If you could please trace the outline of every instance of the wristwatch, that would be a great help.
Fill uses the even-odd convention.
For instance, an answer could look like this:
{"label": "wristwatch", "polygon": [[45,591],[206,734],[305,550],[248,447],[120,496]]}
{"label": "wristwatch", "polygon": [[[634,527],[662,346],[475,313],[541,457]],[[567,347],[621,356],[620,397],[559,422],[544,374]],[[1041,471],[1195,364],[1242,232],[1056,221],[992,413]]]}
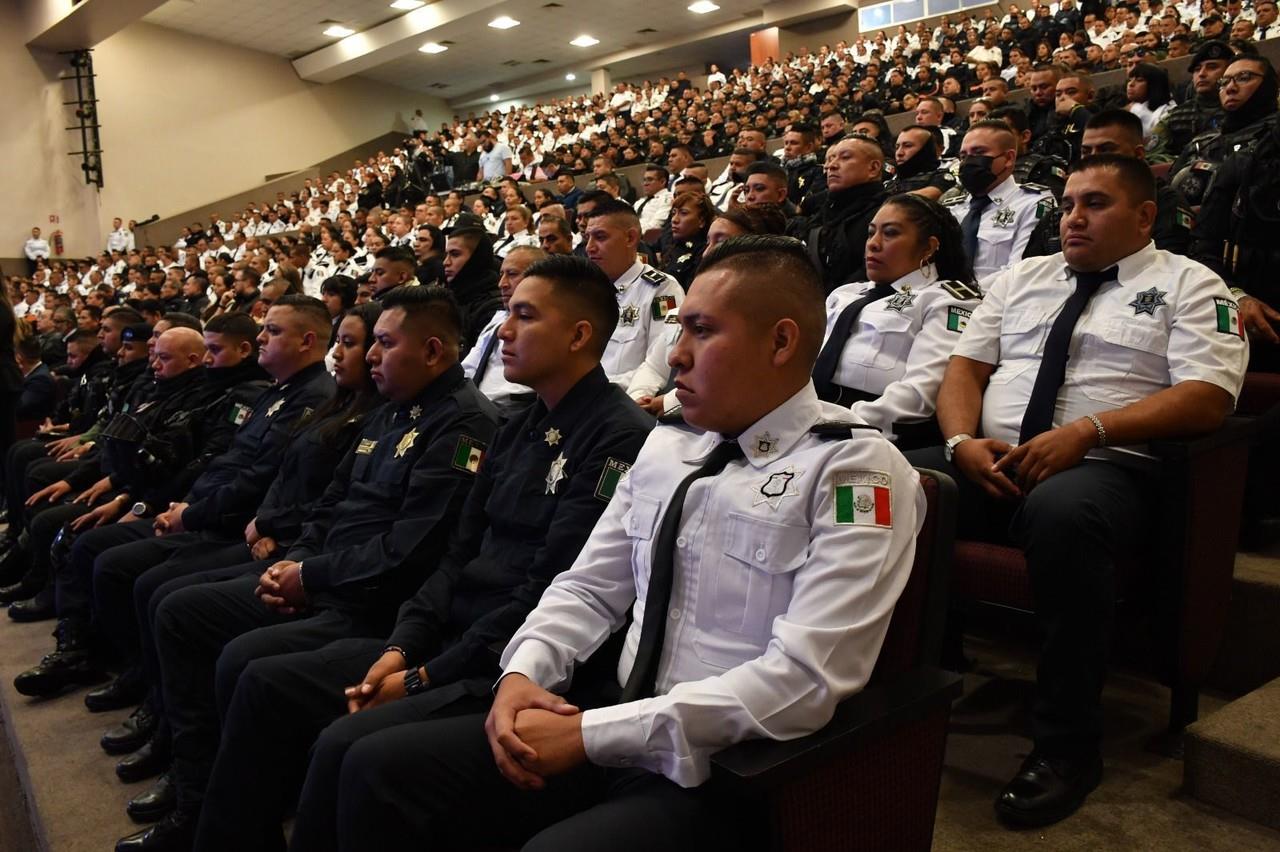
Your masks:
{"label": "wristwatch", "polygon": [[131,510],[132,514],[141,517],[147,514],[149,510],[149,506],[143,501],[139,501],[134,503]]}
{"label": "wristwatch", "polygon": [[955,448],[964,441],[972,439],[972,435],[965,433],[960,433],[947,440],[944,445],[944,458],[948,463],[952,462]]}
{"label": "wristwatch", "polygon": [[404,684],[406,695],[410,696],[415,695],[424,691],[428,688],[428,684],[421,679],[420,672],[420,667],[414,667],[409,668],[405,671]]}

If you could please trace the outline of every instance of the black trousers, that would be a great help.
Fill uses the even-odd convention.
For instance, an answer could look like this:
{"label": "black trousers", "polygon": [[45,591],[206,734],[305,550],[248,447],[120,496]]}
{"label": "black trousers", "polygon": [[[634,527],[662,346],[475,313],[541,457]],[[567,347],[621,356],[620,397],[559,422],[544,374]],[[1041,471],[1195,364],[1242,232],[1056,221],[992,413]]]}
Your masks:
{"label": "black trousers", "polygon": [[948,473],[959,487],[958,534],[963,537],[1017,545],[1025,552],[1043,644],[1037,671],[1037,688],[1032,710],[1032,732],[1037,750],[1049,756],[1077,756],[1098,751],[1102,732],[1101,695],[1105,679],[1116,595],[1115,556],[1142,546],[1145,485],[1140,474],[1114,463],[1090,460],[1050,477],[1018,501],[993,499],[944,459],[941,447],[906,453],[912,464]]}
{"label": "black trousers", "polygon": [[[94,564],[99,554],[113,547],[154,538],[152,523],[149,519],[124,523],[114,523],[81,531],[75,537],[66,560],[56,573],[56,598],[59,617],[89,617],[93,612],[93,602],[95,577]],[[33,522],[33,540],[38,526]]]}
{"label": "black trousers", "polygon": [[[464,848],[485,843],[522,844],[525,852],[651,852],[658,849],[703,852],[755,849],[764,834],[759,816],[740,803],[722,800],[713,787],[682,788],[662,776],[642,770],[602,768],[588,764],[550,780],[545,789],[532,794],[518,790],[498,774],[484,730],[485,712],[405,722],[368,733],[347,745],[337,780],[335,830],[324,833],[312,829],[301,805],[290,848],[296,852],[411,848],[421,850]],[[340,720],[358,725],[363,713]],[[316,750],[331,736],[327,730]]]}
{"label": "black trousers", "polygon": [[260,575],[249,572],[243,576],[219,582],[189,585],[163,597],[156,608],[154,621],[155,645],[160,665],[162,702],[172,735],[174,780],[178,789],[179,807],[193,815],[200,807],[219,742],[219,727],[242,671],[253,659],[319,648],[344,637],[368,635],[368,629],[353,614],[331,608],[299,616],[283,616],[260,601],[254,593]]}

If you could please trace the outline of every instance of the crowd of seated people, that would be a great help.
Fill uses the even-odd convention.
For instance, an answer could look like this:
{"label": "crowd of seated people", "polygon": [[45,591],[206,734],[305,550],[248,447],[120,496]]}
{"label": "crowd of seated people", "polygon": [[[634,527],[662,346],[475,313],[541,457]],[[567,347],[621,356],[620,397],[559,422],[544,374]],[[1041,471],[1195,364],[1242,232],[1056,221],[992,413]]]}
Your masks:
{"label": "crowd of seated people", "polygon": [[[1144,473],[1095,460],[1095,449],[1213,432],[1236,404],[1247,368],[1270,370],[1280,344],[1270,231],[1280,187],[1271,168],[1280,147],[1276,70],[1249,45],[1204,37],[1182,91],[1135,62],[1124,109],[1099,100],[1072,34],[1161,51],[1184,19],[1211,33],[1217,8],[1108,7],[1096,21],[1063,4],[871,40],[714,79],[706,93],[681,85],[619,89],[604,100],[471,119],[439,134],[441,143],[518,156],[493,168],[469,209],[462,190],[406,194],[414,156],[400,150],[233,219],[191,224],[171,246],[132,246],[117,232],[102,255],[74,263],[35,258],[31,275],[6,279],[24,376],[42,359],[69,389],[31,437],[8,446],[2,477],[9,528],[0,547],[0,597],[14,621],[56,620],[54,648],[14,682],[20,694],[49,697],[89,684],[88,710],[137,709],[101,739],[124,781],[157,778],[127,809],[145,828],[119,841],[118,850],[280,849],[292,813],[292,850],[507,843],[530,849],[753,848],[761,828],[705,787],[711,753],[744,738],[793,739],[821,728],[840,701],[865,686],[911,564],[924,501],[912,464],[949,473],[960,484],[965,535],[1023,548],[1044,633],[1028,757],[995,801],[999,819],[1013,826],[1048,825],[1071,815],[1102,780],[1101,693],[1107,670],[1114,562],[1152,502]],[[914,122],[891,139],[882,112],[860,107],[920,51],[958,46],[961,58],[929,79],[999,54],[1027,28],[1067,37],[1062,49],[1014,72],[1033,95],[1025,107],[1002,103],[1004,88],[978,76],[978,112],[954,123],[946,98],[920,91]],[[890,69],[851,87],[849,80],[880,56]],[[729,154],[723,174],[709,175],[701,157]],[[635,188],[615,169],[645,163]],[[1152,172],[1154,153],[1168,157],[1170,181]],[[579,166],[594,175],[585,191],[571,180]],[[1270,0],[1247,11],[1265,28]]]}

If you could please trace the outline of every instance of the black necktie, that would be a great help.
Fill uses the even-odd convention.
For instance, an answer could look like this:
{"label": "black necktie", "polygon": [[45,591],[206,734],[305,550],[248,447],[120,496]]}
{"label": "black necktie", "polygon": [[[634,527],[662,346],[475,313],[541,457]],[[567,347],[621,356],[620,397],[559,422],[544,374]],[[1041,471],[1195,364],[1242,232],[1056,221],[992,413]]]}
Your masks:
{"label": "black necktie", "polygon": [[894,291],[892,284],[876,284],[873,289],[845,307],[841,312],[833,325],[832,331],[815,362],[812,374],[816,390],[820,398],[827,401],[836,401],[838,394],[834,389],[832,381],[839,364],[841,355],[860,313],[870,303],[891,295]]}
{"label": "black necktie", "polygon": [[687,492],[694,480],[719,474],[729,462],[745,456],[737,440],[725,440],[712,450],[702,465],[683,479],[672,494],[662,518],[652,551],[650,574],[644,609],[644,618],[635,659],[619,702],[624,703],[653,695],[666,631],[667,615],[674,583],[676,539]]}
{"label": "black necktie", "polygon": [[1023,443],[1052,428],[1058,393],[1064,381],[1070,342],[1075,326],[1089,301],[1104,283],[1117,280],[1118,266],[1099,272],[1075,272],[1076,287],[1051,327],[1043,353],[1040,367],[1021,424],[1019,443]]}
{"label": "black necktie", "polygon": [[969,206],[969,211],[962,223],[962,231],[964,248],[971,262],[976,261],[981,214],[992,202],[989,196],[981,195],[972,197]]}
{"label": "black necktie", "polygon": [[479,387],[488,368],[492,355],[496,348],[499,337],[498,332],[502,324],[497,324],[491,331],[490,336],[486,343],[482,354],[482,358],[478,364],[473,376],[473,384],[477,387]]}

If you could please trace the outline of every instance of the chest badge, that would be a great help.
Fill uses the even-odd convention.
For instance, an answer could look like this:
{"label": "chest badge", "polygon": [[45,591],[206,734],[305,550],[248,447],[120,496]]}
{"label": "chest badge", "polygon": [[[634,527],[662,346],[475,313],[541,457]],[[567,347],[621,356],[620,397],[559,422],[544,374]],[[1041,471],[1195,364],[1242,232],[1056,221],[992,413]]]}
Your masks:
{"label": "chest badge", "polygon": [[405,433],[397,444],[394,454],[395,458],[403,458],[408,451],[414,446],[418,433],[417,429],[412,429]]}
{"label": "chest badge", "polygon": [[549,446],[553,447],[559,444],[562,437],[561,431],[553,427],[547,430],[544,437],[545,443]]}
{"label": "chest badge", "polygon": [[267,409],[265,413],[267,417],[271,417],[278,412],[284,403],[284,399],[282,398],[277,400]]}
{"label": "chest badge", "polygon": [[996,213],[993,220],[994,225],[1001,228],[1008,228],[1013,225],[1015,218],[1015,212],[1012,207],[1002,207]]}
{"label": "chest badge", "polygon": [[1167,306],[1164,297],[1168,291],[1160,291],[1153,287],[1145,291],[1139,292],[1134,300],[1127,305],[1134,308],[1135,316],[1143,314],[1154,316],[1156,307]]}
{"label": "chest badge", "polygon": [[639,316],[639,309],[633,305],[627,305],[620,310],[619,315],[619,319],[622,325],[627,326],[634,326],[638,320]]}
{"label": "chest badge", "polygon": [[559,482],[565,477],[564,470],[567,460],[562,451],[552,462],[546,477],[546,494],[554,495]]}
{"label": "chest badge", "polygon": [[799,492],[795,486],[795,480],[804,472],[789,466],[783,470],[772,474],[761,483],[753,500],[753,506],[766,504],[776,512],[785,498],[799,496]]}
{"label": "chest badge", "polygon": [[418,419],[422,416],[423,410],[420,405],[414,405],[409,412],[409,417],[414,420]]}
{"label": "chest badge", "polygon": [[767,431],[756,435],[753,439],[754,443],[753,456],[758,458],[767,456],[776,452],[778,448],[778,439]]}
{"label": "chest badge", "polygon": [[890,298],[884,304],[885,309],[901,313],[912,306],[916,298],[916,294],[912,293],[908,288]]}

